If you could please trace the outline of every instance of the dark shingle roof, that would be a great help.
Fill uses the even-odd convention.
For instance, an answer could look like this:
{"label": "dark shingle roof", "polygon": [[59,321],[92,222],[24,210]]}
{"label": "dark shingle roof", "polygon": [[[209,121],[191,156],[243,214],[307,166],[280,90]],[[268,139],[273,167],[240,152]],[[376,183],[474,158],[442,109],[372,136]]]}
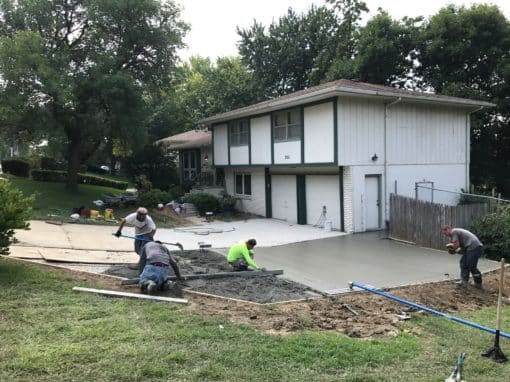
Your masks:
{"label": "dark shingle roof", "polygon": [[252,105],[227,112],[206,118],[199,122],[203,124],[210,124],[270,111],[289,106],[294,106],[298,104],[340,95],[351,94],[360,96],[388,98],[397,97],[404,99],[419,101],[470,107],[477,107],[484,106],[491,107],[496,105],[487,102],[448,96],[432,93],[414,91],[386,86],[341,79],[312,87]]}

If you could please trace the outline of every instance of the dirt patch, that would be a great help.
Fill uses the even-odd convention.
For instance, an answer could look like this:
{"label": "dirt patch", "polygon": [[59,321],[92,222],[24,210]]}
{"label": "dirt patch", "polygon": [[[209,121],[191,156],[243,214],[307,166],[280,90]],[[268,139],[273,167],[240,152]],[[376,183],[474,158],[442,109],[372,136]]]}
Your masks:
{"label": "dirt patch", "polygon": [[[307,286],[272,275],[261,275],[257,277],[232,277],[217,279],[199,279],[186,281],[185,286],[188,290],[259,303],[270,303],[316,297],[321,295]],[[231,272],[231,268],[224,256],[215,252],[206,250],[194,250],[196,251],[173,252],[173,255],[179,266],[182,275],[201,274],[207,274],[223,272]],[[138,276],[138,272],[125,265],[115,265],[108,269],[104,273],[121,277],[134,278]]]}
{"label": "dirt patch", "polygon": [[[401,329],[401,321],[397,315],[406,312],[413,316],[421,314],[402,304],[367,292],[354,292],[328,297],[316,298],[303,301],[261,305],[198,294],[191,291],[183,293],[190,303],[181,308],[186,311],[202,315],[215,317],[228,322],[248,324],[259,330],[271,333],[285,334],[305,329],[334,331],[358,338],[380,337],[397,334]],[[496,305],[498,293],[499,271],[484,274],[484,290],[478,290],[470,286],[467,290],[459,289],[453,281],[448,281],[390,289],[388,293],[442,312],[454,313],[460,311],[473,311],[485,306]],[[53,270],[74,279],[92,281],[107,289],[118,290],[127,290],[120,285],[120,280],[106,275],[86,273],[63,268]],[[510,272],[506,271],[505,286],[510,284]],[[358,313],[357,316],[346,308],[345,304]],[[506,305],[510,303],[507,292],[504,299]]]}

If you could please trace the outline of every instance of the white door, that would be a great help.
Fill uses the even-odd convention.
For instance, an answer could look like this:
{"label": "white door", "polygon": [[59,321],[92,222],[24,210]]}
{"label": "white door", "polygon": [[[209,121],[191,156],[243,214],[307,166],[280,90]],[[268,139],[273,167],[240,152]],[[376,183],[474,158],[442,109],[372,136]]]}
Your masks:
{"label": "white door", "polygon": [[[324,221],[331,221],[333,229],[340,229],[340,202],[339,179],[338,175],[306,175],[306,195],[307,217],[307,224],[316,225],[320,220],[324,220],[322,223],[323,226]],[[323,207],[326,207],[326,214],[325,218],[322,218]]]}
{"label": "white door", "polygon": [[380,209],[380,176],[367,175],[365,178],[365,191],[364,206],[365,230],[376,230],[381,228]]}
{"label": "white door", "polygon": [[297,224],[297,200],[296,175],[271,175],[271,189],[272,211],[272,217],[278,219],[284,220],[290,223]]}

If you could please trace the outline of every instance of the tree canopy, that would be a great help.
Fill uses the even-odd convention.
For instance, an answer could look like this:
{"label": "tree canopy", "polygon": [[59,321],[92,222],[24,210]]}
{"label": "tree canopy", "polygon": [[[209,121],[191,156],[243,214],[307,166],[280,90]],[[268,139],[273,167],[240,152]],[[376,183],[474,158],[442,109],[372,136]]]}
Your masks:
{"label": "tree canopy", "polygon": [[119,138],[128,144],[143,141],[146,129],[139,129],[146,114],[144,95],[152,89],[162,86],[170,81],[175,67],[177,49],[182,46],[182,39],[187,27],[179,19],[179,10],[172,1],[140,0],[20,0],[16,2],[2,0],[0,4],[2,23],[0,30],[0,71],[3,81],[0,88],[1,122],[15,132],[45,133],[51,138],[51,129],[63,131],[66,140],[68,165],[68,188],[75,189],[79,164],[93,152],[101,142]]}

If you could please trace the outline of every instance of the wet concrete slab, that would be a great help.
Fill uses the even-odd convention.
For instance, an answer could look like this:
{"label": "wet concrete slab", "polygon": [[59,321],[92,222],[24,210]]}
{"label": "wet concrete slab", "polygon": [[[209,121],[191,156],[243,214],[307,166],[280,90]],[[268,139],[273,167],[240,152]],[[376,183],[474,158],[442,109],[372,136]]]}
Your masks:
{"label": "wet concrete slab", "polygon": [[[380,288],[391,287],[459,278],[459,255],[450,255],[446,252],[424,248],[387,239],[385,232],[373,232],[371,233],[355,234],[266,248],[255,248],[255,259],[258,265],[271,269],[284,269],[285,277],[321,291],[340,292],[347,287],[350,280]],[[500,263],[480,258],[479,268],[482,272],[498,269]],[[225,254],[229,249],[219,250]]]}

